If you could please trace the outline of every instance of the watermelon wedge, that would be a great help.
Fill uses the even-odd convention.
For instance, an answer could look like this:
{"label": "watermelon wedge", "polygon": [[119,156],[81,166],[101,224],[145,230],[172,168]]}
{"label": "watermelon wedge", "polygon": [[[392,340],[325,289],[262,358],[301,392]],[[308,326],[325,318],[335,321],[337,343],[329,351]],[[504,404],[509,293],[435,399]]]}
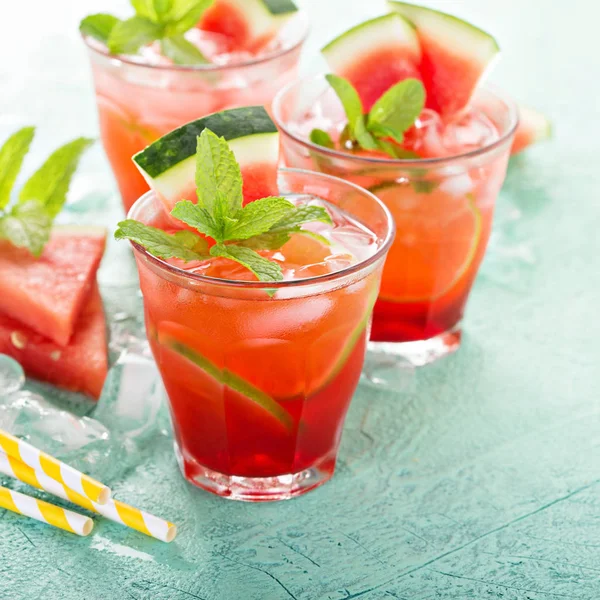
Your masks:
{"label": "watermelon wedge", "polygon": [[224,35],[231,40],[232,50],[244,50],[252,52],[257,52],[272,40],[286,21],[299,10],[292,0],[216,0],[212,6],[205,12],[198,26],[202,30],[214,32]]}
{"label": "watermelon wedge", "polygon": [[322,49],[323,56],[334,73],[349,80],[357,90],[362,101],[365,112],[368,112],[381,95],[394,85],[407,78],[421,79],[419,68],[421,61],[421,49],[418,37],[413,25],[400,15],[394,13],[367,21],[351,29],[334,40]]}
{"label": "watermelon wedge", "polygon": [[468,103],[475,89],[485,72],[499,52],[499,46],[492,36],[471,24],[445,13],[428,8],[394,0],[388,0],[388,7],[414,24],[421,45],[422,55],[420,66],[421,77],[427,91],[427,107],[436,111],[444,117],[450,116],[462,110]]}
{"label": "watermelon wedge", "polygon": [[68,345],[61,346],[40,335],[35,331],[8,316],[0,315],[0,354],[9,355],[20,363],[27,375],[72,391],[85,393],[95,399],[99,398],[106,378],[108,366],[107,357],[106,323],[100,294],[96,283],[94,282],[77,321],[75,331]]}
{"label": "watermelon wedge", "polygon": [[195,181],[197,138],[205,128],[226,139],[240,166],[243,180],[244,204],[278,193],[277,170],[279,158],[279,133],[263,106],[256,106],[233,109],[213,114],[189,123],[167,134],[133,157],[135,163],[151,188],[161,200],[169,213],[181,199],[196,201],[196,186]]}
{"label": "watermelon wedge", "polygon": [[545,140],[550,138],[552,133],[552,127],[551,123],[547,117],[541,113],[531,108],[521,105],[519,107],[519,123],[511,151],[512,156],[519,153],[534,143]]}
{"label": "watermelon wedge", "polygon": [[28,252],[3,242],[0,248],[0,313],[13,318],[60,346],[67,346],[72,336],[83,305],[93,284],[105,248],[106,232],[103,228],[93,227],[67,226],[55,228],[40,258],[36,259]]}

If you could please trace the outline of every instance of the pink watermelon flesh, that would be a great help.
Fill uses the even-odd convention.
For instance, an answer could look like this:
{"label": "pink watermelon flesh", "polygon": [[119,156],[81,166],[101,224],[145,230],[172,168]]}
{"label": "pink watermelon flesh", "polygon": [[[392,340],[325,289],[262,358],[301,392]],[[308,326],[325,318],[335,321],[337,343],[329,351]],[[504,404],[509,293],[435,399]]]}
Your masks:
{"label": "pink watermelon flesh", "polygon": [[216,0],[211,7],[207,9],[198,25],[199,29],[223,35],[230,41],[230,51],[244,51],[256,53],[269,43],[277,35],[277,31],[269,30],[259,34],[253,32],[246,16],[235,3],[227,0]]}
{"label": "pink watermelon flesh", "polygon": [[422,79],[418,66],[411,55],[407,55],[404,47],[390,47],[388,48],[379,48],[375,51],[363,56],[339,75],[349,80],[357,90],[362,101],[365,112],[369,112],[377,100],[390,88],[397,83],[408,78]]}
{"label": "pink watermelon flesh", "polygon": [[551,123],[544,115],[530,108],[523,106],[519,106],[519,123],[511,150],[511,154],[514,155],[519,153],[535,143],[547,139],[551,136]]}
{"label": "pink watermelon flesh", "polygon": [[97,285],[93,282],[76,325],[75,331],[68,345],[62,347],[8,316],[0,315],[0,353],[9,355],[20,363],[28,376],[53,384],[71,391],[84,393],[95,399],[99,399],[107,373],[108,366],[107,353],[106,326],[101,297]]}
{"label": "pink watermelon flesh", "polygon": [[68,346],[84,302],[94,282],[106,244],[106,232],[103,228],[66,227],[55,229],[41,257],[37,259],[24,250],[4,243],[0,248],[0,313],[12,317],[60,346]]}

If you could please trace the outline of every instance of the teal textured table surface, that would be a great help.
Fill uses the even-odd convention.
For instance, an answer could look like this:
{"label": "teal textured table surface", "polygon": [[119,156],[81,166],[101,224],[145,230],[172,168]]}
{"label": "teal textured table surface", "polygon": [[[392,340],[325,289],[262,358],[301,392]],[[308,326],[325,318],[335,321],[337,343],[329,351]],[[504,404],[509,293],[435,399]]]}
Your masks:
{"label": "teal textured table surface", "polygon": [[[230,502],[192,488],[179,476],[169,437],[159,424],[146,431],[138,451],[122,450],[128,459],[106,474],[117,498],[177,522],[181,534],[169,546],[99,518],[90,538],[79,538],[0,510],[0,600],[132,599],[137,600],[333,600],[354,599],[597,600],[600,596],[600,330],[597,314],[600,303],[600,129],[597,36],[600,6],[584,0],[573,0],[567,7],[543,0],[493,2],[441,0],[429,3],[470,19],[496,34],[505,53],[491,78],[518,99],[547,113],[556,125],[554,139],[513,160],[500,198],[492,243],[469,304],[463,345],[458,353],[424,369],[400,371],[394,392],[361,383],[347,418],[336,474],[330,483],[303,497],[284,503],[254,505]],[[12,3],[0,44],[0,134],[4,137],[22,123],[39,124],[37,148],[41,155],[71,137],[97,133],[94,102],[85,54],[75,28],[81,15],[100,10],[128,13],[126,0],[57,0],[41,3]],[[95,219],[120,214],[109,169],[99,146],[86,160],[72,190],[70,218]],[[304,61],[304,70],[321,69],[316,50],[335,33],[383,9],[384,1],[307,0],[304,4],[315,23]],[[102,290],[114,323],[139,302],[131,283],[135,271],[130,257],[119,247],[111,246],[101,273]],[[90,405],[67,404],[83,413]]]}

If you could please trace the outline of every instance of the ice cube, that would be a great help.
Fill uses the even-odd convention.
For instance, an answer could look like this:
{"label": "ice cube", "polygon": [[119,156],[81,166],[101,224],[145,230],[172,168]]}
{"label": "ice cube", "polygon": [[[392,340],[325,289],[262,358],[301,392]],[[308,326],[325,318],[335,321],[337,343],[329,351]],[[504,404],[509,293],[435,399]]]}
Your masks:
{"label": "ice cube", "polygon": [[25,382],[25,376],[23,370],[19,364],[7,355],[0,354],[0,397],[11,394],[20,390],[23,386]]}
{"label": "ice cube", "polygon": [[476,149],[484,147],[494,142],[498,139],[498,131],[490,119],[480,112],[469,112],[455,119],[444,126],[442,141],[445,149],[455,154],[467,152]]}

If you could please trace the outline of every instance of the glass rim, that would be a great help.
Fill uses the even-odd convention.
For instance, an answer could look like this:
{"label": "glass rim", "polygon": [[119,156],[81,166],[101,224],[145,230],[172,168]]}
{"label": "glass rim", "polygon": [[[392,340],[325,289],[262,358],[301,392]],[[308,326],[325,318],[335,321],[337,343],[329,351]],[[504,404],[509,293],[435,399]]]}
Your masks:
{"label": "glass rim", "polygon": [[349,153],[317,145],[308,139],[291,132],[286,123],[281,117],[281,107],[286,96],[295,86],[299,86],[315,80],[324,80],[325,74],[319,74],[302,78],[286,84],[276,95],[272,104],[272,113],[274,121],[281,132],[310,150],[318,152],[329,157],[365,163],[376,166],[413,167],[417,168],[443,165],[461,160],[474,158],[488,153],[503,145],[514,135],[519,124],[518,108],[515,101],[495,86],[487,83],[478,88],[492,94],[496,98],[502,101],[508,108],[510,120],[510,124],[498,139],[491,143],[470,151],[448,156],[416,159],[401,159],[370,156],[356,156]]}
{"label": "glass rim", "polygon": [[[231,280],[203,275],[190,272],[170,264],[164,260],[153,255],[140,245],[130,240],[131,244],[135,250],[160,269],[178,277],[182,277],[207,284],[244,289],[283,289],[308,286],[331,282],[364,270],[386,255],[393,241],[396,229],[395,222],[389,209],[377,196],[365,189],[353,183],[331,175],[301,169],[279,168],[277,173],[288,173],[301,175],[342,184],[350,189],[370,198],[382,209],[388,224],[388,229],[385,237],[381,245],[373,255],[350,266],[332,273],[293,280],[273,282]],[[133,218],[134,209],[156,194],[151,189],[141,196],[132,206],[127,215],[128,219]]]}
{"label": "glass rim", "polygon": [[214,63],[210,63],[198,65],[164,65],[148,64],[127,58],[123,55],[112,55],[106,50],[91,44],[88,40],[88,36],[80,33],[83,41],[89,50],[116,64],[120,67],[125,65],[154,70],[159,72],[206,73],[211,73],[226,70],[249,67],[269,62],[287,55],[293,52],[304,44],[310,33],[311,27],[308,17],[305,11],[300,9],[297,14],[302,24],[303,29],[297,41],[290,46],[264,55],[260,55],[256,57],[243,61],[227,64],[218,65]]}

